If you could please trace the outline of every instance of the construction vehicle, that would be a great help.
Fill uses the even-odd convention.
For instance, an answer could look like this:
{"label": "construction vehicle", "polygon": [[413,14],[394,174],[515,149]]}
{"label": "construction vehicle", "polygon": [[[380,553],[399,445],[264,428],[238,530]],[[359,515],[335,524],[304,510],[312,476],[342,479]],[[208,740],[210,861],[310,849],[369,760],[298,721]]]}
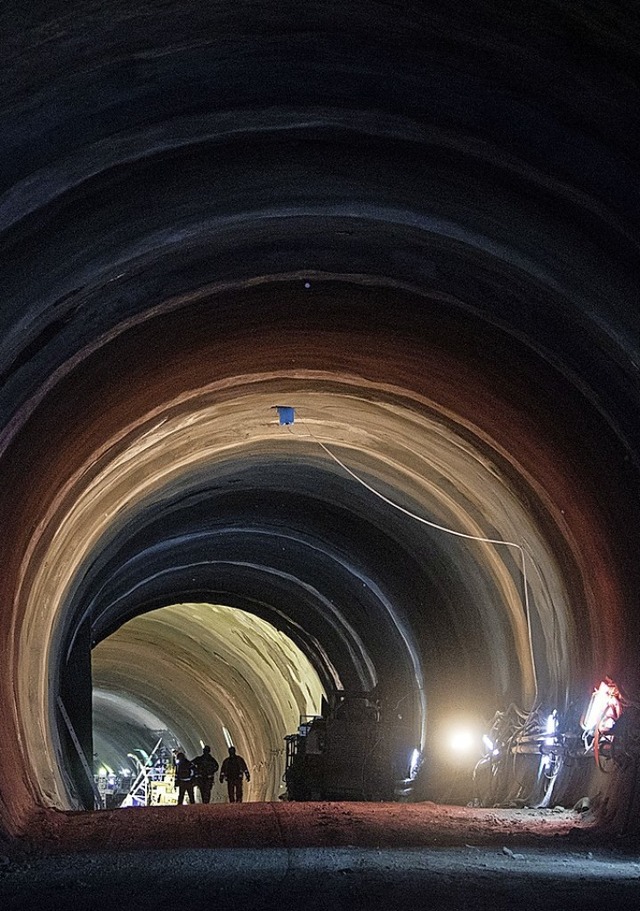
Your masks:
{"label": "construction vehicle", "polygon": [[416,751],[412,749],[408,727],[399,715],[384,710],[371,693],[336,690],[323,700],[321,714],[317,716],[302,716],[297,734],[286,735],[286,766],[283,778],[286,785],[285,799],[294,801],[331,800],[388,801],[408,798],[417,766]]}

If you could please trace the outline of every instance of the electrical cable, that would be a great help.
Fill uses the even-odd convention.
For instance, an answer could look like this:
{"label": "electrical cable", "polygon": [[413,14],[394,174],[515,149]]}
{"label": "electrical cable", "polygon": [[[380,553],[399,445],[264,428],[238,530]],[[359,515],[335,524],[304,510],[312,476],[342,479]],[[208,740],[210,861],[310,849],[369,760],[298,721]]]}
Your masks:
{"label": "electrical cable", "polygon": [[[479,536],[459,531],[440,525],[414,513],[393,501],[367,483],[345,464],[321,441],[317,439],[306,423],[302,422],[311,437],[325,452],[328,456],[356,481],[384,502],[411,518],[438,531],[461,538],[496,545],[500,545],[517,549],[520,553],[522,570],[525,614],[527,623],[528,639],[536,702],[538,697],[538,683],[536,665],[534,653],[529,599],[526,560],[526,553],[523,546],[515,542]],[[290,425],[286,425],[290,432],[294,435]]]}

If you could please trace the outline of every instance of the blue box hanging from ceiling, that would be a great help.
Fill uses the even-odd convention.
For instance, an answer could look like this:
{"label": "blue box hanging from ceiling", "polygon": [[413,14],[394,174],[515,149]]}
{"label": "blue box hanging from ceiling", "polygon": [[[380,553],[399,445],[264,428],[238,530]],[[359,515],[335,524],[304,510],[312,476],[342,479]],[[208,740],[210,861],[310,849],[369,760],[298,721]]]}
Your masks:
{"label": "blue box hanging from ceiling", "polygon": [[285,406],[275,406],[279,416],[279,425],[288,425],[294,423],[295,414],[295,410],[293,407]]}

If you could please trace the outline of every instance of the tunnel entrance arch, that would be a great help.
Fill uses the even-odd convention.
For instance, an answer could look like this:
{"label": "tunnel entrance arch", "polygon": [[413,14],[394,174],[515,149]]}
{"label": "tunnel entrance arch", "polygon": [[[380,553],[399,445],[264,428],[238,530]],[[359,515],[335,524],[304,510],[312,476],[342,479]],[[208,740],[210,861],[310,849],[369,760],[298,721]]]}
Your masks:
{"label": "tunnel entrance arch", "polygon": [[[128,734],[132,735],[132,718],[142,713],[164,719],[163,730],[193,756],[206,738],[222,756],[229,743],[236,743],[255,771],[251,788],[255,799],[272,800],[282,795],[286,735],[296,732],[302,719],[319,715],[329,700],[326,695],[343,692],[343,679],[358,693],[370,693],[373,700],[395,701],[397,690],[379,677],[364,644],[356,634],[350,644],[345,638],[346,654],[337,654],[343,677],[331,661],[331,643],[326,650],[312,632],[274,619],[273,608],[228,591],[224,603],[191,602],[138,610],[137,615],[106,635],[93,645],[87,677],[87,630],[77,630],[60,675],[58,731],[63,771],[71,803],[90,808],[101,802],[87,769],[87,757],[92,756],[104,768],[106,760],[96,752],[95,724],[91,721],[98,688],[104,713],[118,701],[116,714],[120,723],[127,702],[132,710]],[[410,755],[419,747],[420,695],[416,680],[416,692],[403,694],[406,743],[393,746],[393,756],[405,755],[407,769]],[[100,730],[98,739],[104,744],[109,734]],[[357,755],[360,746],[356,736],[351,747]],[[112,730],[112,740],[122,737]],[[114,744],[112,761],[119,750]]]}
{"label": "tunnel entrance arch", "polygon": [[253,614],[219,604],[185,603],[170,605],[132,618],[92,650],[92,674],[94,693],[94,744],[110,750],[109,755],[98,755],[100,763],[119,766],[128,753],[123,748],[119,713],[102,712],[102,725],[96,715],[96,691],[129,700],[133,707],[140,705],[155,716],[187,756],[197,756],[205,743],[211,746],[213,755],[222,761],[231,742],[246,759],[253,774],[248,796],[252,800],[275,800],[283,793],[285,736],[298,728],[301,716],[320,714],[325,689],[311,661],[287,635]]}

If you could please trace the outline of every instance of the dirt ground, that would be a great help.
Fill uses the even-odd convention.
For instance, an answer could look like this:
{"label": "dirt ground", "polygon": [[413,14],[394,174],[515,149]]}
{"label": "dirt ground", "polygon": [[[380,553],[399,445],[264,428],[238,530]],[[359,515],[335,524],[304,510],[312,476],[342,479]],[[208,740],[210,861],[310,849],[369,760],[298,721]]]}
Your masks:
{"label": "dirt ground", "polygon": [[225,804],[117,809],[109,811],[69,813],[45,810],[34,820],[32,842],[43,850],[100,850],[117,846],[122,849],[168,847],[254,848],[343,846],[382,847],[478,844],[496,843],[502,840],[535,841],[566,838],[589,839],[594,826],[589,818],[566,809],[544,810],[502,810],[438,805],[428,802],[414,804],[337,802],[273,802],[265,803]]}
{"label": "dirt ground", "polygon": [[0,856],[0,910],[37,908],[54,911],[137,909],[254,909],[300,907],[306,909],[494,909],[640,908],[640,848],[630,842],[602,836],[588,818],[567,810],[502,810],[436,806],[432,804],[290,803],[145,808],[84,813],[43,812],[34,821],[30,836]]}

